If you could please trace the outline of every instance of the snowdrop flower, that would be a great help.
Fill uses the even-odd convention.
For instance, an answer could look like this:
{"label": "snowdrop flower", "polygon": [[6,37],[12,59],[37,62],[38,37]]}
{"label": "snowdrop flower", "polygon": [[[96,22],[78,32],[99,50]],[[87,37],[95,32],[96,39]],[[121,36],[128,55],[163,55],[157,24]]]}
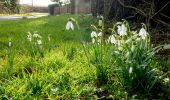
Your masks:
{"label": "snowdrop flower", "polygon": [[169,82],[169,78],[165,78],[163,79],[165,83]]}
{"label": "snowdrop flower", "polygon": [[100,31],[98,34],[98,37],[102,37],[103,35],[102,31],[101,33]]}
{"label": "snowdrop flower", "polygon": [[163,49],[170,49],[170,44],[166,44],[168,45],[165,45],[164,44]]}
{"label": "snowdrop flower", "polygon": [[27,38],[31,43],[32,39],[32,35],[29,31],[28,33]]}
{"label": "snowdrop flower", "polygon": [[98,14],[96,18],[99,19],[100,17]]}
{"label": "snowdrop flower", "polygon": [[10,43],[9,41],[9,47],[13,46],[12,45],[11,41]]}
{"label": "snowdrop flower", "polygon": [[141,41],[141,38],[137,38],[136,41],[139,41],[137,42]]}
{"label": "snowdrop flower", "polygon": [[92,38],[92,43],[95,43],[95,38]]}
{"label": "snowdrop flower", "polygon": [[122,45],[121,44],[121,40],[118,40],[117,43],[118,46]]}
{"label": "snowdrop flower", "polygon": [[128,35],[127,34],[127,28],[124,23],[123,25],[122,23],[121,27],[119,24],[118,29],[117,31],[120,36]]}
{"label": "snowdrop flower", "polygon": [[135,51],[135,47],[136,46],[132,45],[131,50],[133,53]]}
{"label": "snowdrop flower", "polygon": [[118,48],[118,50],[123,51],[123,49],[120,45]]}
{"label": "snowdrop flower", "polygon": [[121,53],[118,51],[114,51],[114,53],[119,54]]}
{"label": "snowdrop flower", "polygon": [[97,41],[99,42],[97,43],[101,43],[102,41],[102,39],[100,37]]}
{"label": "snowdrop flower", "polygon": [[145,40],[147,36],[147,31],[143,28],[141,28],[139,32],[139,37],[140,35],[142,39]]}
{"label": "snowdrop flower", "polygon": [[117,22],[116,25],[121,25],[123,23],[121,22]]}
{"label": "snowdrop flower", "polygon": [[9,43],[8,44],[10,48],[12,45],[11,39],[9,39]]}
{"label": "snowdrop flower", "polygon": [[125,55],[126,58],[128,58],[130,54],[128,51]]}
{"label": "snowdrop flower", "polygon": [[134,35],[137,34],[137,31],[132,31],[133,36]]}
{"label": "snowdrop flower", "polygon": [[91,38],[97,38],[97,33],[94,31],[92,31],[91,36]]}
{"label": "snowdrop flower", "polygon": [[108,42],[113,43],[111,44],[116,44],[116,40],[114,36],[115,35],[111,35],[108,40]]}
{"label": "snowdrop flower", "polygon": [[40,45],[42,44],[42,41],[41,40],[37,40],[37,44]]}
{"label": "snowdrop flower", "polygon": [[133,68],[131,66],[129,69],[129,74],[131,74],[133,70]]}
{"label": "snowdrop flower", "polygon": [[41,38],[42,37],[38,34],[36,33],[32,35],[34,36],[33,37],[37,38]]}
{"label": "snowdrop flower", "polygon": [[99,22],[99,26],[101,27],[103,23],[102,19],[100,19]]}
{"label": "snowdrop flower", "polygon": [[55,92],[58,91],[58,88],[54,86],[52,88],[51,86],[51,91]]}
{"label": "snowdrop flower", "polygon": [[133,41],[131,40],[133,39],[128,39],[128,41],[127,39],[125,43],[127,43],[127,44]]}
{"label": "snowdrop flower", "polygon": [[66,30],[71,30],[69,29],[74,30],[74,26],[71,20],[69,20],[66,25]]}

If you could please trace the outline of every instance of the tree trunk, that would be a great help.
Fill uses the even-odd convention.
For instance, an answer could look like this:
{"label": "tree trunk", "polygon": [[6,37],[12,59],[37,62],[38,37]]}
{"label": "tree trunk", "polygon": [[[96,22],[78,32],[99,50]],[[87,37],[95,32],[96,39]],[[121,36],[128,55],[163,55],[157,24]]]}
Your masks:
{"label": "tree trunk", "polygon": [[75,2],[76,4],[75,0],[70,0],[71,4],[71,14],[75,14]]}
{"label": "tree trunk", "polygon": [[97,0],[97,14],[102,15],[104,14],[104,1],[106,0]]}
{"label": "tree trunk", "polygon": [[92,15],[96,17],[97,15],[97,4],[96,0],[91,0],[91,9]]}

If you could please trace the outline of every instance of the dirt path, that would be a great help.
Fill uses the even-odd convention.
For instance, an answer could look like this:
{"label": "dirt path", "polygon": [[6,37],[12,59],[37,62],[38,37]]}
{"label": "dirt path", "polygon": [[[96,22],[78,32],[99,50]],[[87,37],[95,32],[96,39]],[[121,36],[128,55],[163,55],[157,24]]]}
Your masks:
{"label": "dirt path", "polygon": [[48,16],[48,13],[29,13],[28,16],[22,16],[16,15],[12,16],[14,15],[6,16],[0,16],[0,20],[13,20],[26,19],[38,18],[41,17]]}

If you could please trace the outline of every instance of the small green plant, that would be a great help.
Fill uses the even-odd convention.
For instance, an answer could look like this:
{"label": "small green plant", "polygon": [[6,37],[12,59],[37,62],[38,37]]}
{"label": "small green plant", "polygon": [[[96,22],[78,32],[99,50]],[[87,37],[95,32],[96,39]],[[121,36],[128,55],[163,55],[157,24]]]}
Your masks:
{"label": "small green plant", "polygon": [[110,67],[109,69],[111,63],[111,59],[110,52],[111,48],[105,41],[103,37],[104,34],[103,33],[104,26],[103,22],[103,18],[101,23],[99,20],[99,24],[100,28],[98,28],[94,25],[91,25],[91,26],[93,30],[91,34],[92,42],[93,45],[83,45],[85,54],[86,54],[86,56],[89,61],[90,66],[91,64],[96,67],[97,81],[97,86],[99,87],[103,85],[106,85],[108,81],[109,75],[108,76],[110,69],[109,71]]}
{"label": "small green plant", "polygon": [[158,73],[153,69],[155,69],[157,65],[156,64],[153,60],[155,55],[162,47],[160,46],[156,47],[152,47],[151,43],[150,42],[150,37],[148,33],[144,24],[143,24],[141,30],[140,28],[139,33],[131,31],[126,21],[123,22],[118,24],[117,34],[121,35],[115,39],[116,42],[118,38],[120,39],[120,43],[118,45],[114,45],[114,47],[116,51],[116,53],[113,53],[113,57],[114,57],[116,63],[115,64],[120,71],[120,72],[117,73],[117,75],[120,79],[121,82],[123,86],[129,94],[130,95],[137,93],[142,94],[149,95],[152,90],[153,92],[154,87],[160,80],[159,78],[163,75]]}
{"label": "small green plant", "polygon": [[31,56],[32,57],[37,57],[35,56],[43,57],[44,56],[43,47],[42,36],[40,36],[37,32],[33,32],[35,33],[28,32],[28,34],[27,38],[29,42],[29,49],[28,49]]}
{"label": "small green plant", "polygon": [[7,63],[5,67],[4,66],[5,74],[5,75],[9,77],[13,74],[13,69],[14,71],[13,66],[14,68],[14,63],[16,52],[17,51],[13,48],[12,47],[12,43],[11,39],[10,39],[8,44],[9,48],[7,52]]}

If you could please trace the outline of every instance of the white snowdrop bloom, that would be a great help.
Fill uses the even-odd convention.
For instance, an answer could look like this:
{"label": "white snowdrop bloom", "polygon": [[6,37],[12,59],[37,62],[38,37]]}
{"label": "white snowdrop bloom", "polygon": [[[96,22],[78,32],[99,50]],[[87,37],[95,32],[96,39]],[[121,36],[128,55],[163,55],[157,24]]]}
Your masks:
{"label": "white snowdrop bloom", "polygon": [[41,38],[42,37],[38,34],[36,33],[32,35],[34,36],[33,37],[37,38]]}
{"label": "white snowdrop bloom", "polygon": [[132,31],[133,36],[134,35],[137,34],[137,31]]}
{"label": "white snowdrop bloom", "polygon": [[91,38],[97,38],[97,33],[94,31],[92,31],[91,36]]}
{"label": "white snowdrop bloom", "polygon": [[98,37],[102,37],[103,35],[102,31],[101,33],[100,31],[98,34]]}
{"label": "white snowdrop bloom", "polygon": [[118,27],[118,30],[117,31],[120,36],[121,26],[120,25],[116,26]]}
{"label": "white snowdrop bloom", "polygon": [[96,18],[99,19],[100,17],[98,14]]}
{"label": "white snowdrop bloom", "polygon": [[128,58],[130,54],[128,51],[125,55],[126,58]]}
{"label": "white snowdrop bloom", "polygon": [[129,73],[130,75],[133,71],[133,68],[131,66],[129,69]]}
{"label": "white snowdrop bloom", "polygon": [[99,26],[102,26],[103,22],[102,20],[99,20]]}
{"label": "white snowdrop bloom", "polygon": [[133,53],[135,50],[135,45],[132,45],[131,50]]}
{"label": "white snowdrop bloom", "polygon": [[169,82],[169,78],[165,78],[163,79],[165,83]]}
{"label": "white snowdrop bloom", "polygon": [[166,44],[168,45],[164,45],[163,48],[166,49],[170,49],[170,44]]}
{"label": "white snowdrop bloom", "polygon": [[66,25],[66,30],[71,30],[69,29],[74,30],[74,26],[72,22],[73,21],[68,21]]}
{"label": "white snowdrop bloom", "polygon": [[146,39],[147,35],[147,31],[143,28],[141,28],[139,32],[139,37],[140,35],[143,40]]}
{"label": "white snowdrop bloom", "polygon": [[122,24],[121,28],[122,26],[122,35],[127,35],[127,26],[126,28],[125,24]]}
{"label": "white snowdrop bloom", "polygon": [[95,43],[95,38],[92,38],[92,43]]}
{"label": "white snowdrop bloom", "polygon": [[100,38],[96,41],[99,43],[103,42],[102,41],[102,39]]}
{"label": "white snowdrop bloom", "polygon": [[137,38],[136,41],[139,41],[137,42],[141,41],[141,38]]}
{"label": "white snowdrop bloom", "polygon": [[37,40],[37,44],[40,45],[42,44],[42,41],[41,40]]}
{"label": "white snowdrop bloom", "polygon": [[120,45],[118,48],[118,50],[123,51],[123,49]]}
{"label": "white snowdrop bloom", "polygon": [[32,39],[32,38],[29,37],[27,38],[31,43]]}
{"label": "white snowdrop bloom", "polygon": [[118,46],[120,46],[122,42],[120,41],[122,40],[118,40],[117,43]]}
{"label": "white snowdrop bloom", "polygon": [[28,33],[27,38],[31,43],[32,39],[32,35],[29,31]]}
{"label": "white snowdrop bloom", "polygon": [[120,25],[122,24],[122,22],[118,22],[115,24]]}
{"label": "white snowdrop bloom", "polygon": [[127,43],[127,44],[133,41],[131,40],[133,39],[128,39],[128,41],[127,39],[125,43]]}
{"label": "white snowdrop bloom", "polygon": [[127,34],[127,28],[124,23],[123,25],[122,23],[121,27],[119,24],[118,29],[117,31],[120,36],[128,35]]}
{"label": "white snowdrop bloom", "polygon": [[58,91],[58,88],[53,86],[51,89],[51,91],[55,92]]}
{"label": "white snowdrop bloom", "polygon": [[114,51],[114,53],[119,54],[121,53],[118,51]]}
{"label": "white snowdrop bloom", "polygon": [[12,42],[10,40],[8,45],[9,45],[10,48],[12,46]]}
{"label": "white snowdrop bloom", "polygon": [[114,36],[115,35],[111,35],[108,40],[108,42],[113,43],[111,44],[116,44],[116,40]]}

